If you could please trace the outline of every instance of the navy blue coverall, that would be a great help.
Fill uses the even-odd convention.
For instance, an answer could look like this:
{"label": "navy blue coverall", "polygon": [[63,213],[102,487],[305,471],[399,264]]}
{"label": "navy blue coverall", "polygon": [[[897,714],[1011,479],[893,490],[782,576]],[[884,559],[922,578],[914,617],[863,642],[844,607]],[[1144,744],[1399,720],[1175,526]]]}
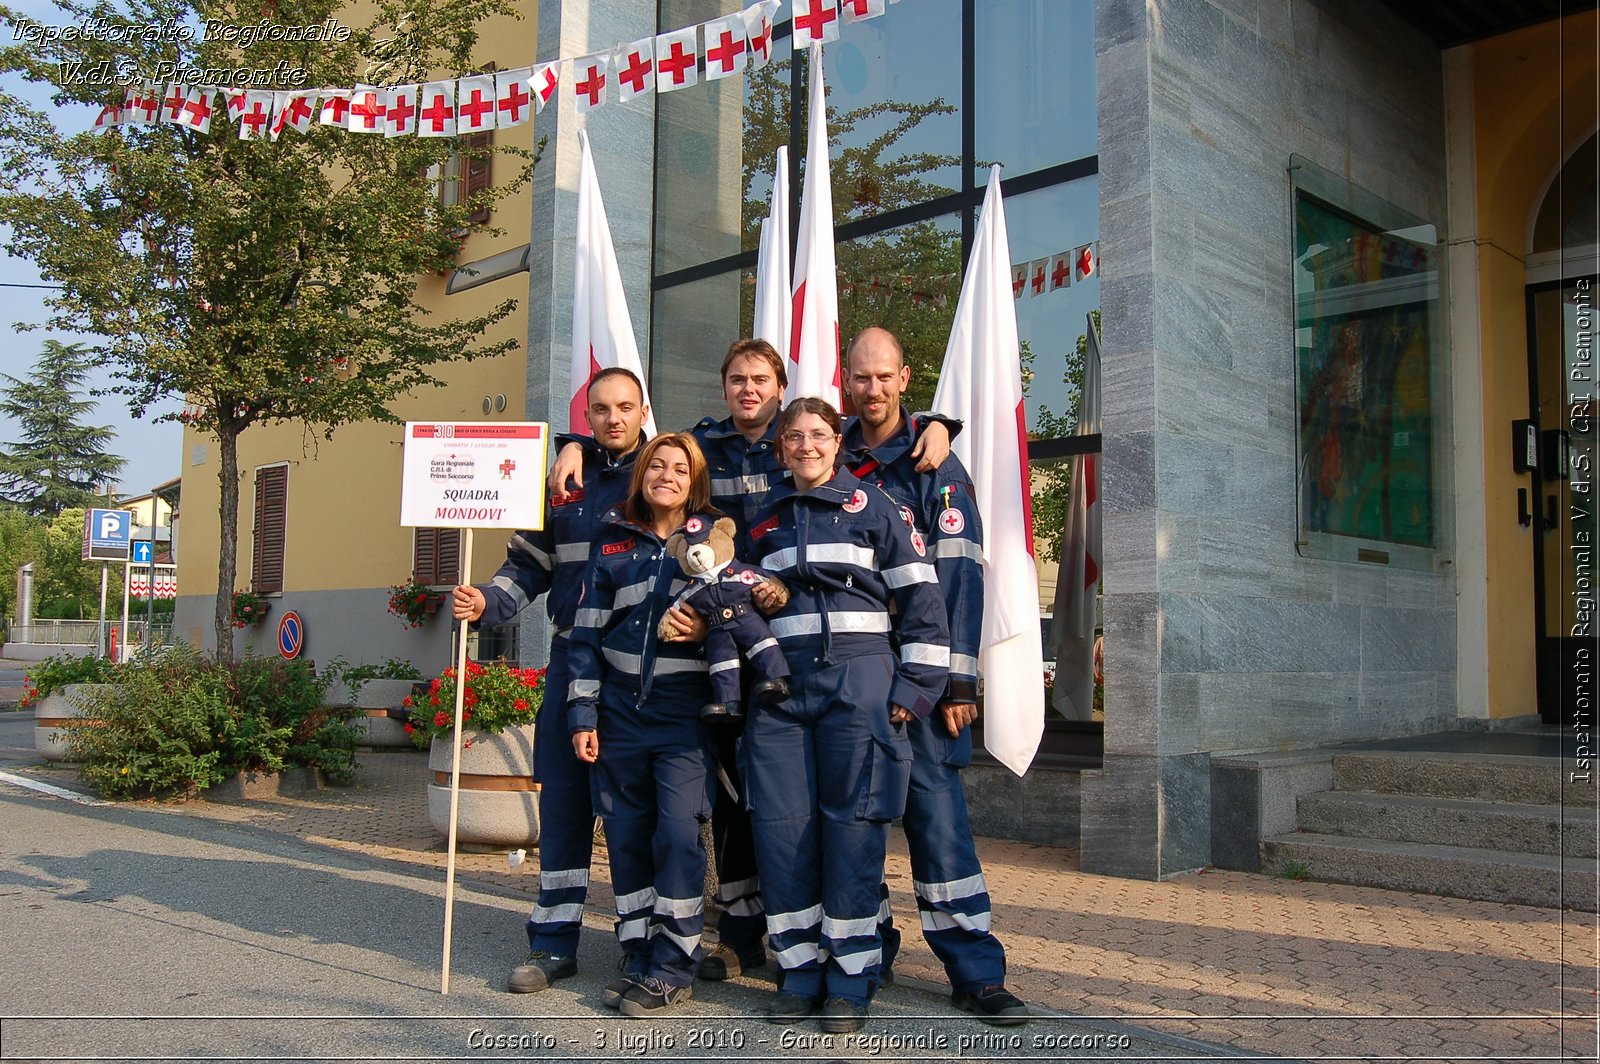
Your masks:
{"label": "navy blue coverall", "polygon": [[770,940],[785,974],[782,992],[816,1000],[835,995],[864,1006],[877,990],[881,957],[878,921],[889,822],[903,813],[912,752],[904,727],[890,722],[891,704],[926,719],[945,690],[950,649],[946,614],[926,540],[905,521],[898,506],[882,491],[843,469],[824,485],[778,498],[770,516],[750,530],[761,565],[787,582],[792,599],[769,622],[796,676],[790,700],[774,707],[754,706],[741,743]]}
{"label": "navy blue coverall", "polygon": [[[779,461],[775,417],[761,438],[752,444],[728,417],[719,421],[707,416],[691,430],[707,459],[713,504],[736,523],[736,557],[752,559],[749,530],[768,505],[774,489],[786,490],[791,480]],[[766,934],[751,826],[742,794],[736,799],[719,785],[713,817],[713,837],[719,885],[715,899],[722,912],[717,928],[719,941],[742,954]],[[721,729],[715,737],[719,762],[734,788],[743,790],[736,762],[736,736],[728,729]]]}
{"label": "navy blue coverall", "polygon": [[[906,725],[914,756],[903,826],[911,859],[914,888],[926,940],[945,967],[953,989],[963,993],[1005,983],[1004,946],[991,934],[991,904],[971,831],[960,771],[972,758],[971,727],[951,738],[940,714]],[[900,505],[910,509],[918,528],[928,535],[950,626],[951,648],[949,680],[940,703],[976,703],[978,657],[984,610],[981,523],[967,470],[953,453],[931,474],[917,473],[911,451],[917,435],[911,419],[902,406],[900,429],[874,449],[867,446],[858,422],[847,427],[844,437],[845,462],[861,479],[881,487]],[[891,964],[899,946],[900,933],[893,928],[885,898],[880,929],[884,939],[884,965]]]}
{"label": "navy blue coverall", "polygon": [[688,580],[652,529],[631,523],[613,508],[594,544],[571,642],[568,723],[572,732],[592,728],[598,731],[599,753],[591,778],[594,805],[604,821],[618,917],[616,933],[625,955],[624,971],[684,987],[693,983],[701,957],[706,857],[699,825],[711,816],[715,773],[714,754],[698,716],[711,691],[703,643],[660,641],[656,627]]}
{"label": "navy blue coverall", "polygon": [[589,436],[560,436],[558,443],[577,442],[582,446],[584,489],[557,502],[547,499],[543,531],[518,531],[508,543],[507,558],[489,584],[478,586],[485,596],[485,610],[477,624],[491,626],[509,621],[543,593],[554,630],[543,701],[535,723],[535,778],[540,782],[539,897],[526,926],[531,948],[566,958],[576,954],[592,856],[594,811],[591,803],[589,766],[578,759],[572,749],[567,718],[567,693],[570,680],[569,639],[592,543],[600,530],[602,514],[625,498],[638,449],[619,457],[601,447]]}

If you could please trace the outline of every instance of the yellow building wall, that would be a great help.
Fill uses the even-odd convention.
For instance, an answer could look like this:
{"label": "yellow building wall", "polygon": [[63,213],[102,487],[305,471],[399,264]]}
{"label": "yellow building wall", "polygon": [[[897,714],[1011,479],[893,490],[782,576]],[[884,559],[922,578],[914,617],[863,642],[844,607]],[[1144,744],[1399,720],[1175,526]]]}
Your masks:
{"label": "yellow building wall", "polygon": [[1535,713],[1536,661],[1532,552],[1529,533],[1517,523],[1517,488],[1531,486],[1527,477],[1512,472],[1510,422],[1529,413],[1526,296],[1526,266],[1532,219],[1565,155],[1595,131],[1596,11],[1590,11],[1471,45],[1473,51],[1480,337],[1482,351],[1487,573],[1488,577],[1488,709],[1492,718]]}
{"label": "yellow building wall", "polygon": [[[289,466],[284,575],[284,592],[386,588],[406,580],[412,571],[413,529],[399,526],[402,426],[367,421],[338,427],[331,440],[299,424],[253,425],[239,440],[240,482],[236,589],[250,586],[255,468],[284,462]],[[414,302],[437,318],[478,316],[509,297],[518,301],[517,309],[483,338],[486,343],[509,337],[518,345],[510,355],[437,367],[435,374],[444,386],[425,389],[391,404],[391,411],[405,420],[520,420],[524,415],[527,320],[527,276],[520,274],[446,297],[447,277],[420,277]],[[182,547],[178,582],[185,594],[208,594],[216,586],[220,537],[219,443],[213,438],[186,428],[183,437]],[[509,69],[535,61],[536,25],[533,0],[524,19],[500,16],[483,24],[477,61]],[[491,222],[501,234],[474,234],[466,240],[456,262],[466,264],[527,243],[531,222],[531,196],[527,189],[497,203]],[[472,580],[485,582],[503,560],[508,532],[486,532],[474,537]],[[496,142],[532,150],[536,127],[532,123],[495,133]],[[498,180],[522,161],[496,157],[491,180]],[[505,395],[506,410],[483,414],[483,399]]]}

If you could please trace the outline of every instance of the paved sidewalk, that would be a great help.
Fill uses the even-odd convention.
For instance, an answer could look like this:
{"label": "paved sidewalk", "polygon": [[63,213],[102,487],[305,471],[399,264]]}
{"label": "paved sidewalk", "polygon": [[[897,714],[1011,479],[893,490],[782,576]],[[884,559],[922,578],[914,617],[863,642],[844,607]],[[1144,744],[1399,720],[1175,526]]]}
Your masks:
{"label": "paved sidewalk", "polygon": [[[994,927],[1009,951],[1010,987],[1036,1007],[1070,1015],[1107,1018],[1162,1033],[1225,1045],[1240,1053],[1290,1057],[1533,1060],[1596,1058],[1597,925],[1595,915],[1210,871],[1156,883],[1084,874],[1075,851],[982,838],[979,844],[994,905]],[[200,801],[142,804],[165,813],[241,823],[416,866],[443,868],[446,855],[426,816],[426,760],[419,752],[363,753],[359,783],[309,796],[230,804]],[[897,920],[907,932],[892,994],[948,990],[937,963],[915,930],[915,906],[903,837],[892,836],[888,874]],[[538,883],[535,859],[511,872],[504,854],[462,854],[458,875],[533,898]],[[589,926],[609,929],[611,894],[602,849],[595,865]],[[72,770],[40,764],[6,767],[60,785],[74,785]]]}

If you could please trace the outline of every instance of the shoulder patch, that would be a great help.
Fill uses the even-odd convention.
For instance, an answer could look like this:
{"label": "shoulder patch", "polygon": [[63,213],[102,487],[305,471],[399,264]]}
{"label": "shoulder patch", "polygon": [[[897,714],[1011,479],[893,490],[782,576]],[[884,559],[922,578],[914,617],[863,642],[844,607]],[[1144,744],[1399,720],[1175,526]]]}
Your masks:
{"label": "shoulder patch", "polygon": [[965,528],[965,522],[963,514],[957,509],[951,508],[943,511],[938,520],[938,525],[941,531],[948,535],[955,535],[961,533]]}
{"label": "shoulder patch", "polygon": [[605,544],[602,548],[602,555],[607,556],[628,552],[634,549],[637,541],[631,537],[626,540]]}
{"label": "shoulder patch", "polygon": [[911,544],[919,557],[926,557],[926,542],[923,534],[917,531],[911,531],[910,536]]}
{"label": "shoulder patch", "polygon": [[766,520],[755,526],[750,531],[750,536],[753,541],[761,538],[766,534],[776,529],[779,523],[778,516],[774,514]]}
{"label": "shoulder patch", "polygon": [[851,498],[843,504],[844,511],[848,513],[858,513],[865,509],[867,505],[867,497],[866,492],[862,489],[858,488],[854,492]]}

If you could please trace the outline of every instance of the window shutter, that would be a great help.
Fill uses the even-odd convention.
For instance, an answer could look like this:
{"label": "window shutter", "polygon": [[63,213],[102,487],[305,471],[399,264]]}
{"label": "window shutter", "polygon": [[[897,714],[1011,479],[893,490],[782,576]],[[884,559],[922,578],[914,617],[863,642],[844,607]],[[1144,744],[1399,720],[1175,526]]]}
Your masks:
{"label": "window shutter", "polygon": [[414,531],[414,548],[412,572],[413,577],[418,583],[429,584],[433,582],[431,578],[436,566],[437,548],[435,530],[430,528],[419,528]]}
{"label": "window shutter", "polygon": [[[486,131],[469,135],[464,138],[464,150],[461,164],[463,171],[463,203],[473,203],[475,197],[487,192],[491,186],[492,132]],[[487,224],[491,214],[490,205],[486,201],[476,205],[469,218],[473,224]]]}
{"label": "window shutter", "polygon": [[258,593],[282,593],[284,582],[287,476],[287,466],[260,467],[256,472],[255,511],[251,587]]}
{"label": "window shutter", "polygon": [[464,582],[464,575],[460,574],[460,534],[458,530],[450,529],[436,529],[437,543],[437,563],[434,583],[454,585],[459,582]]}
{"label": "window shutter", "polygon": [[460,535],[458,530],[448,529],[418,528],[414,533],[413,575],[417,582],[424,585],[454,585],[459,581],[460,557]]}

